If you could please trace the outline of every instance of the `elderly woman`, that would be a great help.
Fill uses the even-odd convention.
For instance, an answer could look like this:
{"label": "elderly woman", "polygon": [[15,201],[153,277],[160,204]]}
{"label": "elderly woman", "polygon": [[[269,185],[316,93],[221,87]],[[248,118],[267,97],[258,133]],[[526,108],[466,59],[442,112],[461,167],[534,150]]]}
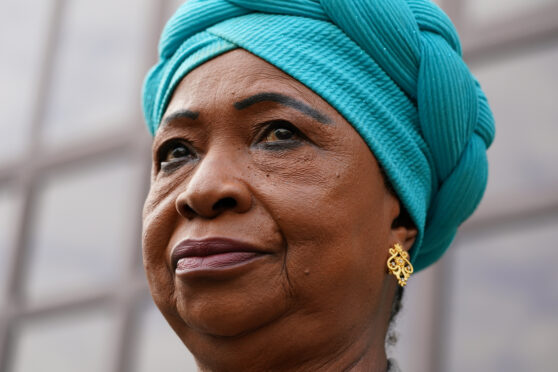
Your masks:
{"label": "elderly woman", "polygon": [[484,95],[460,56],[460,46],[453,25],[440,9],[428,0],[188,0],[167,23],[160,42],[160,60],[146,78],[143,95],[144,114],[154,139],[151,188],[144,206],[143,261],[154,301],[173,329],[195,357],[201,371],[383,371],[395,369],[384,352],[387,330],[410,274],[435,262],[449,246],[459,225],[472,213],[482,197],[487,178],[486,150],[493,138],[493,120]]}

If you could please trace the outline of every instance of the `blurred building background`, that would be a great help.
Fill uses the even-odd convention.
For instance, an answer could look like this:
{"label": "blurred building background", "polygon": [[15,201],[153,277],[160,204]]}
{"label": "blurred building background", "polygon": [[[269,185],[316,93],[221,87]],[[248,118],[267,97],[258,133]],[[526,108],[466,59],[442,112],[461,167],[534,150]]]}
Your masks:
{"label": "blurred building background", "polygon": [[[148,188],[150,141],[139,107],[141,82],[146,71],[155,60],[157,39],[165,21],[181,2],[174,0],[0,0],[0,372],[60,371],[195,371],[193,360],[152,304],[141,265],[141,206]],[[466,60],[484,87],[497,119],[497,138],[489,152],[491,175],[486,197],[472,219],[463,226],[452,248],[439,263],[415,276],[408,286],[403,313],[396,324],[400,342],[388,352],[399,361],[404,372],[487,371],[557,371],[558,359],[558,0],[443,0],[437,1],[453,19],[462,37]]]}

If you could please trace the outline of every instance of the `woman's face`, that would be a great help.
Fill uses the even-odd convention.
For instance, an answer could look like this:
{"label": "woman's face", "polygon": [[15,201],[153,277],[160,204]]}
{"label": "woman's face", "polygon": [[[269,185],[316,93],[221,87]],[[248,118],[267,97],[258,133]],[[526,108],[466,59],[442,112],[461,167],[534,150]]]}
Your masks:
{"label": "woman's face", "polygon": [[260,360],[272,358],[287,362],[289,353],[312,357],[312,350],[335,351],[348,342],[365,348],[380,342],[382,349],[396,281],[387,275],[385,268],[389,248],[398,241],[408,248],[412,242],[405,228],[392,228],[392,223],[399,213],[399,202],[386,188],[376,160],[357,132],[329,105],[309,89],[266,62],[242,50],[235,50],[207,62],[186,76],[175,91],[153,142],[153,166],[151,188],[145,204],[143,218],[143,257],[151,292],[157,305],[175,331],[201,363],[209,365],[219,358],[237,364],[250,353],[252,366]]}

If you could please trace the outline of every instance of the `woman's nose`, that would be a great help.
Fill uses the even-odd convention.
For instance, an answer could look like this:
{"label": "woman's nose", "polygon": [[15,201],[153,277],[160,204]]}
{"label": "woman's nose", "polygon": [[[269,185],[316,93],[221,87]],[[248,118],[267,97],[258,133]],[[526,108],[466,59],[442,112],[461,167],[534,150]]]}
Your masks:
{"label": "woman's nose", "polygon": [[188,219],[192,219],[196,217],[209,218],[214,218],[225,212],[244,213],[251,209],[252,195],[249,187],[242,178],[242,173],[228,154],[214,155],[207,154],[196,167],[192,176],[186,181],[183,190],[176,200],[176,208],[179,214]]}

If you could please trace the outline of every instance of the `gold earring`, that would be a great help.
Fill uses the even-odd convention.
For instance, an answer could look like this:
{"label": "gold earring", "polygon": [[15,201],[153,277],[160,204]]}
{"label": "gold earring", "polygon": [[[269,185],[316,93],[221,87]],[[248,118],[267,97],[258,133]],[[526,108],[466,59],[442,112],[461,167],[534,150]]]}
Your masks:
{"label": "gold earring", "polygon": [[413,272],[413,267],[409,260],[409,254],[404,250],[400,244],[395,244],[394,247],[389,249],[389,253],[392,255],[388,259],[387,264],[388,272],[396,277],[400,286],[403,287],[407,284],[407,280]]}

